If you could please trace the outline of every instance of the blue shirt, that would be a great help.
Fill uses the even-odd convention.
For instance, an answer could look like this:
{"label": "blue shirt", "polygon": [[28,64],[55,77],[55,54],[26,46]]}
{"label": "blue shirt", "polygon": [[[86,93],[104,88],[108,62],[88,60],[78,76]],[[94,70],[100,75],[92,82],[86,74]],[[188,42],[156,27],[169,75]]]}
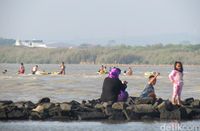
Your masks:
{"label": "blue shirt", "polygon": [[145,97],[149,97],[150,92],[151,93],[155,93],[153,85],[149,84],[147,84],[145,88],[141,94],[140,97],[144,98]]}

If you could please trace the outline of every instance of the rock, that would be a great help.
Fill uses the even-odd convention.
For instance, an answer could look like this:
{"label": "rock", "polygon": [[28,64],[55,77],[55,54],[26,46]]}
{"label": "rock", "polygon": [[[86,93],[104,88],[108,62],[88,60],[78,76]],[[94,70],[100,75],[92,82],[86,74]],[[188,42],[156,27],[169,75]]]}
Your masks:
{"label": "rock", "polygon": [[13,101],[0,101],[0,107],[6,105],[8,105],[13,103]]}
{"label": "rock", "polygon": [[135,105],[134,107],[134,111],[137,113],[148,113],[156,111],[155,110],[151,104],[138,104],[140,105]]}
{"label": "rock", "polygon": [[36,107],[35,104],[30,101],[26,101],[24,104],[24,106],[26,109],[30,109],[30,110]]}
{"label": "rock", "polygon": [[37,112],[42,113],[45,111],[43,110],[47,110],[53,107],[55,107],[55,104],[53,103],[41,103],[43,104],[39,104],[36,108],[31,111],[33,111]]}
{"label": "rock", "polygon": [[113,104],[112,107],[113,109],[122,110],[126,108],[126,106],[124,102],[117,102]]}
{"label": "rock", "polygon": [[94,108],[99,109],[103,109],[104,108],[103,104],[96,104],[94,107]]}
{"label": "rock", "polygon": [[200,108],[200,100],[196,99],[191,103],[193,104],[191,104],[193,108]]}
{"label": "rock", "polygon": [[60,107],[62,111],[70,111],[72,107],[72,105],[66,103],[62,103],[61,102]]}
{"label": "rock", "polygon": [[0,120],[3,120],[7,118],[6,111],[4,109],[0,109]]}
{"label": "rock", "polygon": [[33,110],[31,111],[38,112],[42,113],[44,111],[44,107],[42,105],[38,105],[35,109],[31,109]]}
{"label": "rock", "polygon": [[21,109],[14,109],[16,110],[12,110],[12,111],[7,113],[8,120],[9,119],[28,119],[28,114],[26,113]]}
{"label": "rock", "polygon": [[113,120],[126,120],[126,117],[124,113],[120,110],[112,110],[111,114],[108,119]]}
{"label": "rock", "polygon": [[188,98],[183,101],[183,105],[191,105],[192,103],[193,101],[194,103],[194,98],[192,97],[190,98]]}
{"label": "rock", "polygon": [[181,115],[181,119],[190,119],[192,117],[189,117],[190,114],[188,110],[184,107],[180,107],[179,110]]}
{"label": "rock", "polygon": [[53,107],[48,110],[49,114],[49,116],[61,116],[61,113],[62,109],[58,106],[54,106],[56,107]]}
{"label": "rock", "polygon": [[162,119],[167,120],[181,120],[181,113],[179,109],[173,110],[174,111],[169,111],[165,109],[161,110],[160,111],[160,119],[164,120]]}
{"label": "rock", "polygon": [[43,98],[38,101],[38,104],[45,103],[50,103],[50,98],[46,97]]}
{"label": "rock", "polygon": [[43,118],[42,114],[41,114],[38,112],[31,112],[30,117],[29,115],[29,119],[34,120],[42,120]]}
{"label": "rock", "polygon": [[141,119],[141,115],[140,114],[133,111],[127,110],[127,115],[128,115],[130,120],[140,120]]}
{"label": "rock", "polygon": [[103,112],[95,111],[91,112],[79,112],[78,115],[78,119],[81,120],[93,120],[106,119],[107,117]]}
{"label": "rock", "polygon": [[136,105],[141,104],[154,104],[154,102],[155,102],[153,98],[149,97],[147,98],[139,98],[135,100],[135,104],[138,104]]}
{"label": "rock", "polygon": [[98,99],[88,100],[88,104],[89,102],[92,108],[93,107],[97,104],[100,104],[101,102],[100,98]]}

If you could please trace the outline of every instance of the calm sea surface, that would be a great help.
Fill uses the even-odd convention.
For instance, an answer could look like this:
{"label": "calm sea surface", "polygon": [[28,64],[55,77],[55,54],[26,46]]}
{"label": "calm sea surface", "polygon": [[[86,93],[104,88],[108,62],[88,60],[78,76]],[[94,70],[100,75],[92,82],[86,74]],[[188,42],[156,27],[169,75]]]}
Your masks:
{"label": "calm sea surface", "polygon": [[[0,100],[10,100],[17,101],[30,100],[36,102],[43,97],[48,97],[54,102],[59,102],[75,100],[79,101],[99,98],[101,94],[102,89],[102,85],[104,78],[108,75],[97,75],[97,71],[101,65],[66,65],[66,76],[50,75],[31,75],[31,69],[33,65],[25,65],[26,71],[25,75],[17,75],[16,73],[20,65],[14,64],[0,64]],[[187,121],[179,122],[175,121],[163,122],[154,121],[150,122],[129,122],[121,123],[99,122],[54,122],[22,121],[18,121],[0,122],[0,130],[18,130],[16,131],[37,130],[73,130],[80,131],[84,130],[89,131],[93,131],[116,130],[124,130],[128,131],[139,130],[170,130],[189,130],[193,129],[200,130],[199,124],[200,120],[196,121]],[[144,72],[153,71],[157,71],[161,73],[161,76],[159,76],[155,89],[157,96],[166,99],[170,98],[172,93],[172,85],[168,79],[168,74],[172,71],[173,66],[132,66],[134,72],[134,76],[124,76],[122,72],[120,79],[128,81],[128,86],[127,90],[131,96],[139,96],[147,82],[147,78],[144,76]],[[200,99],[200,66],[184,66],[184,85],[182,95],[182,99],[189,97]],[[39,64],[39,69],[48,72],[54,72],[59,70],[59,65],[53,64]],[[128,65],[121,66],[120,64],[119,68],[123,71],[128,69]],[[6,69],[8,70],[7,74],[2,74],[1,72]]]}

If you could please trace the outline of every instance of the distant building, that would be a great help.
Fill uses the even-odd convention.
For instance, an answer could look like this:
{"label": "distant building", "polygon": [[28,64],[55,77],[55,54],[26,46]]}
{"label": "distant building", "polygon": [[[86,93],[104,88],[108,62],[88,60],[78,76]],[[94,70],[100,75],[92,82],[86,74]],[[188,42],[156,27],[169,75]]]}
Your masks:
{"label": "distant building", "polygon": [[36,47],[47,48],[46,44],[44,44],[42,40],[23,40],[25,41],[20,40],[16,40],[15,46],[21,46],[32,47]]}

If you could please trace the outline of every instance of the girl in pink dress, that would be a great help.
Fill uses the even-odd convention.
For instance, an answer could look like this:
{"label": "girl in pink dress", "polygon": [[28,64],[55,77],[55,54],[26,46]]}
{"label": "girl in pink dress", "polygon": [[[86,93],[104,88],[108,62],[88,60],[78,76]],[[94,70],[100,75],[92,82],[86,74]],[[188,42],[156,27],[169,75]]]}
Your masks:
{"label": "girl in pink dress", "polygon": [[173,85],[173,89],[172,100],[172,104],[182,105],[181,104],[181,96],[182,88],[184,83],[183,82],[183,67],[181,62],[180,61],[176,61],[174,65],[174,70],[171,70],[173,71],[169,74],[169,78]]}

